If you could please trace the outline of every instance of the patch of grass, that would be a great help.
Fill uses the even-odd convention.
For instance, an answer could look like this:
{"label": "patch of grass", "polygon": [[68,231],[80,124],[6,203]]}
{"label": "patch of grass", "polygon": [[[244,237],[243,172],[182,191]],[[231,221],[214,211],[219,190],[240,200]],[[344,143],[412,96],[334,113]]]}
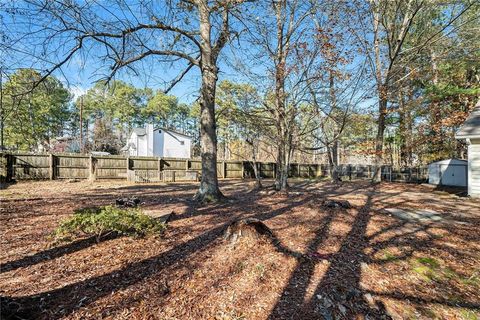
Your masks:
{"label": "patch of grass", "polygon": [[480,278],[479,273],[480,271],[476,271],[473,275],[467,278],[462,278],[461,281],[463,284],[480,288]]}
{"label": "patch of grass", "polygon": [[439,262],[433,258],[427,257],[423,257],[417,259],[418,262],[424,265],[428,265],[430,267],[434,269],[438,269],[440,266]]}
{"label": "patch of grass", "polygon": [[413,271],[417,273],[423,280],[428,281],[445,281],[452,280],[457,281],[465,285],[469,286],[480,287],[480,279],[477,273],[475,273],[471,276],[467,278],[456,272],[450,268],[442,266],[439,261],[433,258],[429,257],[422,257],[414,260],[412,267]]}
{"label": "patch of grass", "polygon": [[122,209],[112,206],[97,208],[88,208],[77,211],[75,215],[62,221],[59,226],[53,231],[53,239],[57,242],[69,241],[79,236],[95,236],[98,242],[103,237],[114,233],[120,235],[125,235],[137,237],[159,234],[165,229],[165,224],[144,214],[138,209]]}
{"label": "patch of grass", "polygon": [[461,309],[460,314],[462,318],[462,319],[467,320],[478,320],[480,319],[478,315],[473,311],[469,310],[462,310]]}
{"label": "patch of grass", "polygon": [[433,258],[427,257],[422,257],[416,259],[413,266],[413,271],[420,275],[423,280],[428,281],[437,280],[442,278],[439,262]]}
{"label": "patch of grass", "polygon": [[389,251],[387,250],[386,249],[383,253],[383,254],[381,258],[382,261],[395,261],[397,258],[397,256]]}

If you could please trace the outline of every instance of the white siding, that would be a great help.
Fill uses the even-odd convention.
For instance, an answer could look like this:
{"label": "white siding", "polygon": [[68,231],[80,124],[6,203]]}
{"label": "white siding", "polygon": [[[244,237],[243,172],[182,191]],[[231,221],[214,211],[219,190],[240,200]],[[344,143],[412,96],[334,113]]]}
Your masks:
{"label": "white siding", "polygon": [[154,129],[152,124],[147,124],[146,127],[147,146],[147,156],[154,156]]}
{"label": "white siding", "polygon": [[165,157],[186,158],[190,158],[191,142],[191,138],[180,134],[162,129],[153,130],[153,125],[148,124],[145,129],[145,134],[139,136],[134,130],[131,134],[127,142],[127,146],[129,147],[128,152],[130,156],[150,156]]}
{"label": "white siding", "polygon": [[154,156],[163,157],[164,139],[164,132],[161,130],[155,130],[154,133],[153,154]]}
{"label": "white siding", "polygon": [[162,130],[164,144],[163,149],[163,153],[165,157],[186,158],[190,158],[190,148],[191,140],[184,136],[170,132],[167,133]]}
{"label": "white siding", "polygon": [[137,140],[137,156],[147,156],[148,154],[148,146],[147,135],[142,135],[144,136],[139,136]]}
{"label": "white siding", "polygon": [[473,197],[480,197],[480,142],[472,142],[468,147],[468,194]]}

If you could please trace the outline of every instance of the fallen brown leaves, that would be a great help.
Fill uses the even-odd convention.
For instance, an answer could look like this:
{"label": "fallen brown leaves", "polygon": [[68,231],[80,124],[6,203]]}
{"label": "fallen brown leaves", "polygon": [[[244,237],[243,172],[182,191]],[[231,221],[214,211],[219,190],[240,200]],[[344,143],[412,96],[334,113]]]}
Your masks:
{"label": "fallen brown leaves", "polygon": [[[480,297],[480,202],[445,194],[440,195],[427,186],[382,183],[375,187],[365,183],[347,183],[332,185],[325,182],[298,185],[289,195],[248,192],[248,184],[240,181],[225,181],[221,188],[233,201],[200,207],[190,200],[196,190],[196,184],[132,185],[110,182],[91,184],[83,182],[71,184],[54,181],[15,184],[1,191],[0,213],[1,253],[0,294],[2,298],[2,319],[14,315],[25,318],[114,319],[310,319],[327,318],[338,319],[421,318],[468,319],[478,313]],[[86,238],[60,247],[50,247],[49,236],[60,220],[79,208],[112,204],[118,197],[139,197],[146,212],[175,212],[163,237],[133,239],[122,236],[97,243]],[[248,238],[232,246],[221,237],[230,223],[240,218],[256,218],[273,231],[276,240]],[[418,223],[403,221],[383,210],[392,207],[411,209],[431,209],[441,213],[444,218],[441,222]],[[329,208],[321,205],[324,199],[350,202],[351,208]]]}

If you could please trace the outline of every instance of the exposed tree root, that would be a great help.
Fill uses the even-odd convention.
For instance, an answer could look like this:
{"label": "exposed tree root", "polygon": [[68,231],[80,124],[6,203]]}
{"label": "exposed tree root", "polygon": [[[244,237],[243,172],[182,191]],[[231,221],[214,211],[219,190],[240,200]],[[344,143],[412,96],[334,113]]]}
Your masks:
{"label": "exposed tree root", "polygon": [[219,191],[215,193],[211,193],[198,191],[193,198],[193,200],[202,204],[218,203],[225,202],[228,198],[225,196]]}

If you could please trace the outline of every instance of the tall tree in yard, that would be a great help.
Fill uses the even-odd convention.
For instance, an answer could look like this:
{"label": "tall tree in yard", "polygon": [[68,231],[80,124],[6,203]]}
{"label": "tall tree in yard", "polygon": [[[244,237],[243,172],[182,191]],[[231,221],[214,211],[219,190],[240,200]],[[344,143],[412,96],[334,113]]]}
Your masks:
{"label": "tall tree in yard", "polygon": [[[288,170],[292,154],[299,136],[299,116],[302,110],[301,105],[305,102],[307,78],[311,74],[307,71],[314,65],[315,58],[314,51],[307,45],[315,36],[314,24],[308,19],[316,9],[316,1],[311,2],[295,0],[280,0],[269,2],[260,2],[262,5],[248,17],[248,48],[243,48],[244,52],[249,58],[249,63],[246,74],[259,90],[259,94],[263,96],[262,102],[263,116],[260,120],[272,128],[270,138],[276,149],[276,169],[275,188],[279,191],[286,191],[288,187]],[[259,17],[258,12],[268,13],[263,17]]]}
{"label": "tall tree in yard", "polygon": [[[417,14],[423,5],[423,1],[412,0],[404,1],[371,0],[370,7],[373,19],[373,48],[374,70],[378,100],[378,122],[377,133],[375,141],[375,162],[376,168],[373,181],[381,181],[381,167],[383,159],[384,137],[386,122],[390,83],[392,76],[392,72],[397,64],[403,49],[403,45],[415,18]],[[382,43],[386,43],[387,51],[386,56],[382,55]]]}
{"label": "tall tree in yard", "polygon": [[[375,80],[375,88],[378,104],[377,134],[375,140],[375,160],[376,168],[373,181],[381,181],[381,166],[383,162],[385,128],[387,124],[387,116],[391,112],[390,105],[392,101],[396,101],[398,96],[397,88],[403,80],[408,78],[415,69],[409,69],[406,73],[402,74],[421,51],[433,43],[446,36],[451,32],[450,28],[454,22],[466,12],[478,5],[478,1],[466,1],[455,3],[439,3],[416,0],[395,0],[391,1],[383,0],[370,0],[366,6],[361,2],[352,2],[357,6],[359,15],[355,27],[351,29],[352,34],[356,36],[370,62],[371,70]],[[438,25],[435,32],[430,32],[431,28],[416,28],[432,10],[430,9],[440,6],[448,13],[446,19],[435,21]],[[370,24],[365,24],[365,19],[371,19]]]}
{"label": "tall tree in yard", "polygon": [[[56,71],[61,71],[73,58],[82,59],[82,54],[100,62],[97,72],[103,73],[108,81],[118,72],[123,69],[137,72],[136,68],[143,62],[155,63],[159,68],[174,63],[185,68],[165,88],[166,93],[194,67],[198,68],[201,74],[200,103],[200,133],[202,165],[202,180],[196,198],[201,201],[217,200],[222,197],[218,184],[216,167],[217,151],[216,125],[214,116],[216,83],[218,76],[218,59],[221,51],[231,38],[231,13],[238,10],[242,0],[209,1],[204,0],[144,1],[133,4],[118,0],[111,0],[106,3],[94,1],[64,1],[32,0],[11,2],[11,20],[14,27],[8,30],[8,50],[14,55],[25,58],[38,65],[45,65],[45,61],[55,61],[45,67],[43,80]],[[30,47],[26,55],[24,47]]]}

